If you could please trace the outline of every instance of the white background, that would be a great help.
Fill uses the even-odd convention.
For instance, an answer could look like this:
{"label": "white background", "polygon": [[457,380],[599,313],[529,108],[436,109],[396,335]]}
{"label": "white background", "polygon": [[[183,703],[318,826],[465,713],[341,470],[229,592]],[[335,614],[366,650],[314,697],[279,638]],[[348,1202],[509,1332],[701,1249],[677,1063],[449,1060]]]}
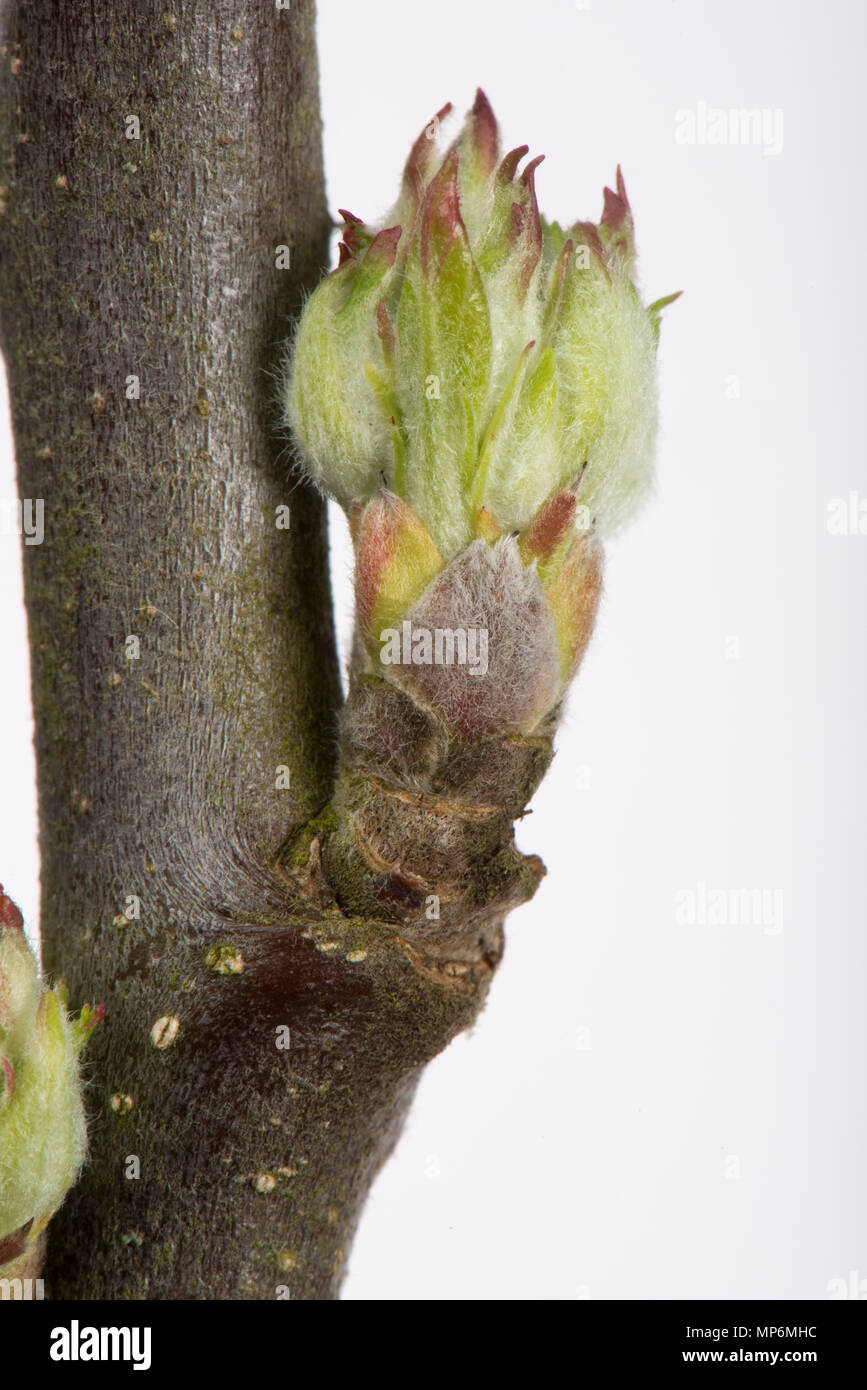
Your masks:
{"label": "white background", "polygon": [[[378,1180],[353,1250],[346,1299],[822,1298],[867,1278],[865,1202],[864,617],[867,534],[831,534],[828,507],[854,489],[867,500],[864,441],[863,58],[867,24],[859,4],[634,0],[398,3],[321,1],[319,27],[328,201],[374,221],[392,204],[410,141],[448,98],[460,119],[480,83],[496,109],[505,144],[547,154],[536,180],[543,213],[564,223],[601,214],[601,189],[622,163],[635,218],[646,297],[685,290],[664,318],[660,357],[662,420],[656,497],[609,551],[605,605],[558,740],[558,756],[518,834],[522,848],[543,853],[549,873],[533,903],[511,917],[507,952],[480,1023],[428,1068],[403,1141]],[[0,692],[0,876],[35,927],[38,898],[27,659],[17,536],[0,536],[0,632],[5,667]],[[782,124],[782,147],[678,143],[679,112],[759,107]],[[740,925],[678,924],[675,895],[704,883],[712,890],[762,889],[783,899],[782,917]],[[332,516],[339,629],[348,632],[348,546],[341,518]],[[3,402],[0,499],[16,496]]]}

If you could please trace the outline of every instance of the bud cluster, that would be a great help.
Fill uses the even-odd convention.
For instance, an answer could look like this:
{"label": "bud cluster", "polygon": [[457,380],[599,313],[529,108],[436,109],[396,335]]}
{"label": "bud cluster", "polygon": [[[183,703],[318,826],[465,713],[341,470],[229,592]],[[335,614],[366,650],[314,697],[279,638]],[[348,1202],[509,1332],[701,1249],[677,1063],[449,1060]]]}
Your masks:
{"label": "bud cluster", "polygon": [[[495,731],[530,732],[557,706],[590,638],[601,588],[602,538],[625,523],[650,488],[657,422],[656,355],[660,311],[675,295],[645,307],[636,287],[633,219],[620,169],[598,224],[577,221],[566,229],[541,217],[534,186],[539,157],[524,164],[526,145],[502,154],[497,121],[480,90],[459,134],[443,155],[435,139],[450,107],[444,107],[410,150],[397,203],[378,228],[345,210],[339,265],[311,294],[297,327],[285,383],[285,412],[308,476],[342,504],[350,518],[356,552],[357,668],[400,685],[464,736]],[[490,657],[485,680],[474,680],[464,667],[381,661],[383,637],[407,622],[423,632],[485,630]]]}

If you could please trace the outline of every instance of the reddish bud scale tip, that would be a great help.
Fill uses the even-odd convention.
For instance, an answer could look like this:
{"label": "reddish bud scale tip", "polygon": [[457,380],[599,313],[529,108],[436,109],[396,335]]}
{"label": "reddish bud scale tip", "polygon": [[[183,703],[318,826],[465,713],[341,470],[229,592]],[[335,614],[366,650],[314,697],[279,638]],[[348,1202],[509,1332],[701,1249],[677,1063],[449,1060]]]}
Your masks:
{"label": "reddish bud scale tip", "polygon": [[388,268],[394,264],[396,258],[398,245],[403,229],[398,225],[381,231],[375,237],[369,246],[364,262],[374,264],[378,262]]}
{"label": "reddish bud scale tip", "polygon": [[339,260],[336,270],[340,270],[349,262],[354,259],[352,252],[347,244],[342,240],[338,246]]}
{"label": "reddish bud scale tip", "polygon": [[452,151],[431,182],[423,205],[420,244],[420,252],[423,271],[430,284],[439,276],[446,258],[453,244],[461,235],[466,236],[460,209],[458,178],[458,160],[456,152]]}
{"label": "reddish bud scale tip", "polygon": [[361,235],[364,225],[363,219],[357,217],[346,209],[337,209],[345,224],[345,229],[343,233],[343,240],[353,254],[364,247],[365,237]]}
{"label": "reddish bud scale tip", "polygon": [[21,912],[12,900],[4,893],[2,885],[0,885],[0,929],[8,931],[23,931],[23,918]]}
{"label": "reddish bud scale tip", "polygon": [[604,191],[604,210],[599,226],[599,232],[610,253],[615,253],[623,259],[627,265],[631,262],[635,254],[633,218],[620,168],[618,165],[616,182],[617,188],[616,192],[606,187]]}
{"label": "reddish bud scale tip", "polygon": [[605,227],[613,233],[619,231],[627,218],[631,216],[631,211],[620,166],[618,164],[616,175],[616,192],[606,186],[603,191],[604,209],[600,224]]}
{"label": "reddish bud scale tip", "polygon": [[510,183],[513,179],[519,163],[529,151],[529,145],[522,145],[509,152],[504,157],[497,172],[497,179],[504,184]]}
{"label": "reddish bud scale tip", "polygon": [[541,255],[543,238],[541,222],[535,188],[535,170],[545,157],[541,155],[533,159],[522,172],[517,189],[522,202],[513,202],[511,206],[511,237],[513,244],[520,248],[521,268],[519,283],[519,303],[523,303],[532,276]]}
{"label": "reddish bud scale tip", "polygon": [[[452,111],[452,102],[447,102],[436,114],[432,121],[425,126],[412,147],[404,169],[403,180],[404,188],[413,198],[417,206],[423,195],[426,174],[437,155],[435,135],[437,126]],[[434,129],[434,136],[430,135],[432,125]]]}
{"label": "reddish bud scale tip", "polygon": [[535,192],[535,171],[545,158],[544,154],[537,156],[526,165],[520,177],[522,183],[527,187],[531,194],[534,201],[536,197]]}
{"label": "reddish bud scale tip", "polygon": [[473,127],[474,145],[484,176],[489,176],[495,168],[498,150],[498,142],[499,138],[497,122],[490,104],[482,89],[478,88],[471,112]]}
{"label": "reddish bud scale tip", "polygon": [[0,1266],[4,1265],[19,1257],[26,1250],[30,1231],[34,1223],[35,1218],[31,1218],[28,1222],[17,1230],[12,1232],[0,1239]]}

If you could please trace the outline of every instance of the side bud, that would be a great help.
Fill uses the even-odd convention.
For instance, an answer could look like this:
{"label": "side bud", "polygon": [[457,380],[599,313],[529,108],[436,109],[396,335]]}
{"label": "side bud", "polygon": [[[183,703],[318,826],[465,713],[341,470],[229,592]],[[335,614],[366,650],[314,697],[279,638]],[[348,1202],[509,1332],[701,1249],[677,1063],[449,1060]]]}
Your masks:
{"label": "side bud", "polygon": [[78,1069],[78,1053],[104,1010],[86,1006],[79,1020],[68,1019],[62,991],[44,989],[39,979],[37,964],[24,935],[21,914],[0,887],[0,1268],[21,1258],[35,1242],[75,1180],[86,1153],[86,1133]]}

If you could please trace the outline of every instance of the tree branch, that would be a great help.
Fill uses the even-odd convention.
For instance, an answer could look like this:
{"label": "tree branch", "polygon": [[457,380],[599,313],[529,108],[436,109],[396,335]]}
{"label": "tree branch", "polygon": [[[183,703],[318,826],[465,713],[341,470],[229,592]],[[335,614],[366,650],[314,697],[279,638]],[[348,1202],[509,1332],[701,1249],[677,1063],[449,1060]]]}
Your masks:
{"label": "tree branch", "polygon": [[[467,748],[437,774],[443,805],[411,804],[399,776],[372,782],[375,749],[349,713],[339,791],[327,810],[337,758],[339,683],[332,630],[323,503],[289,474],[274,427],[273,374],[290,319],[324,263],[329,223],[324,200],[312,3],[241,13],[227,0],[113,6],[108,0],[6,4],[1,88],[0,325],[9,378],[21,497],[44,501],[44,544],[24,547],[40,804],[43,939],[46,968],[67,978],[71,1005],[102,999],[107,1016],[87,1052],[91,1159],[51,1227],[47,1275],[53,1296],[84,1298],[334,1298],[363,1199],[396,1138],[422,1066],[476,1016],[502,945],[502,912],[531,893],[542,867],[511,848],[511,823],[551,754],[545,741],[511,745],[512,789],[491,785]],[[412,880],[424,858],[461,847],[441,921],[427,926]],[[494,820],[445,805],[450,797],[477,805],[491,793],[501,800]],[[278,246],[291,248],[291,270],[277,269]],[[288,504],[289,530],[276,524]]]}

